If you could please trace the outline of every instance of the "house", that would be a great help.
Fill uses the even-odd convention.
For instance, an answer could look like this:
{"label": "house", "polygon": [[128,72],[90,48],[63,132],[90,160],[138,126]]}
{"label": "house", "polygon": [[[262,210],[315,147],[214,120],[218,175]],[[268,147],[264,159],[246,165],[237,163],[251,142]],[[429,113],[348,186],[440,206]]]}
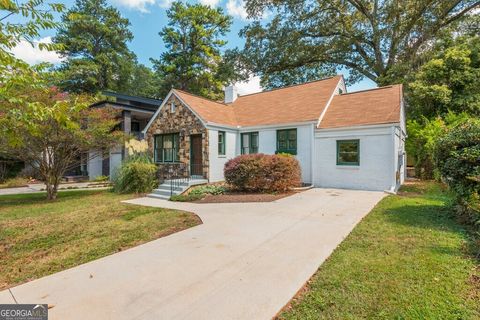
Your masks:
{"label": "house", "polygon": [[180,90],[172,89],[148,123],[143,131],[156,162],[162,168],[173,168],[180,165],[188,166],[190,176],[201,176],[212,182],[224,180],[223,165],[230,159],[241,154],[256,153],[273,154],[279,152],[287,152],[295,155],[301,165],[303,181],[319,187],[328,187],[396,191],[403,181],[405,174],[405,141],[406,133],[402,85],[396,85],[352,93],[347,93],[342,75],[325,79],[247,95],[239,96],[235,87],[231,85],[225,89],[225,102],[209,100]]}
{"label": "house", "polygon": [[[119,124],[120,128],[124,133],[140,140],[143,139],[143,135],[142,130],[144,130],[147,124],[163,101],[154,99],[128,95],[106,91],[102,93],[111,99],[100,101],[90,106],[93,108],[100,108],[111,107],[119,112]],[[97,150],[93,150],[82,157],[77,174],[87,175],[90,180],[94,179],[100,175],[113,177],[115,172],[125,157],[125,147],[121,145],[105,154]]]}

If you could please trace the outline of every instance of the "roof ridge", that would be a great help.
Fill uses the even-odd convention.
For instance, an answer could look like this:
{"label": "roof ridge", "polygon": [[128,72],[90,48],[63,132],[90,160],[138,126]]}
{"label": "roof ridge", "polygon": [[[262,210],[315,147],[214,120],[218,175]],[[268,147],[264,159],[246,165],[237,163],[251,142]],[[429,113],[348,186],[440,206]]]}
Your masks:
{"label": "roof ridge", "polygon": [[239,95],[239,97],[238,98],[265,93],[276,91],[293,87],[305,85],[313,83],[328,80],[337,77],[343,77],[340,75],[335,75],[333,76],[332,76],[320,79],[314,80],[296,84],[294,84],[278,88],[275,88],[263,91],[247,94],[243,95]]}
{"label": "roof ridge", "polygon": [[216,101],[212,99],[206,98],[199,95],[194,94],[180,89],[177,89],[173,88],[173,90],[178,91],[182,93],[188,94],[188,95],[202,99],[207,100],[207,101],[215,103],[226,106],[229,106],[229,104],[226,104],[222,102]]}
{"label": "roof ridge", "polygon": [[401,86],[401,84],[394,84],[392,85],[385,86],[374,88],[368,89],[356,91],[354,92],[343,93],[338,96],[341,96],[350,95],[360,93],[372,91],[385,89],[392,88],[396,86]]}

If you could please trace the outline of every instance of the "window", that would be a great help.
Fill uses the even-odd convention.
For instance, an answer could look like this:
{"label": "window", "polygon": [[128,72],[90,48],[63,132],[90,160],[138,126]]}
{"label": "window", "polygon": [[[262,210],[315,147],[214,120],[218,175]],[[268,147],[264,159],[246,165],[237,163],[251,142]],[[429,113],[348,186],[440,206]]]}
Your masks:
{"label": "window", "polygon": [[170,111],[171,113],[175,113],[176,109],[175,103],[172,101],[170,105]]}
{"label": "window", "polygon": [[218,134],[218,155],[225,155],[226,151],[226,135],[224,131],[219,131]]}
{"label": "window", "polygon": [[258,144],[259,146],[258,139],[258,132],[251,132],[247,133],[242,133],[241,136],[241,154],[251,154],[258,153]]}
{"label": "window", "polygon": [[297,129],[288,129],[286,130],[277,130],[277,153],[288,153],[296,155],[297,153]]}
{"label": "window", "polygon": [[155,141],[154,142],[155,146],[154,155],[155,162],[179,162],[179,133],[174,133],[170,134],[157,135],[154,137]]}
{"label": "window", "polygon": [[140,129],[140,123],[136,121],[132,121],[131,124],[131,131],[134,132],[138,132],[142,131]]}
{"label": "window", "polygon": [[360,145],[359,140],[337,140],[337,165],[351,165],[358,166],[360,158]]}

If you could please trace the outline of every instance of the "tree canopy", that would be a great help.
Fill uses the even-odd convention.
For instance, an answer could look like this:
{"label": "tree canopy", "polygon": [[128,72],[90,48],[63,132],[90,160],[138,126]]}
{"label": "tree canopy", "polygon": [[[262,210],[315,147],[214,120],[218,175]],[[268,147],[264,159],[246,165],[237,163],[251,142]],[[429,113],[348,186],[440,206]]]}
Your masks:
{"label": "tree canopy", "polygon": [[449,112],[459,113],[463,112],[472,116],[480,117],[480,32],[480,20],[478,16],[466,19],[458,26],[435,44],[424,63],[417,71],[411,73],[408,85],[407,97],[410,118],[426,118],[430,119],[438,116],[442,117]]}
{"label": "tree canopy", "polygon": [[165,44],[166,50],[159,59],[151,59],[157,74],[161,82],[160,94],[165,95],[173,87],[211,98],[220,98],[222,91],[222,85],[229,81],[228,77],[223,73],[222,60],[221,49],[225,46],[226,42],[223,38],[230,29],[232,18],[224,14],[222,9],[199,4],[185,4],[178,1],[173,3],[167,14],[169,21],[167,26],[163,28],[159,34]]}
{"label": "tree canopy", "polygon": [[265,24],[257,21],[244,28],[241,34],[246,37],[246,43],[243,53],[252,70],[262,76],[263,85],[273,87],[317,78],[329,73],[333,73],[346,69],[350,72],[347,81],[354,82],[365,76],[382,86],[399,80],[410,70],[418,64],[417,58],[443,30],[479,5],[480,1],[474,0],[438,0],[426,1],[408,0],[404,1],[392,0],[322,0],[318,1],[304,0],[246,0],[247,11],[254,17],[269,11],[273,14],[271,21]]}
{"label": "tree canopy", "polygon": [[63,73],[63,78],[60,82],[60,87],[70,92],[84,92],[93,93],[107,89],[117,91],[125,91],[131,83],[131,74],[136,62],[136,57],[128,48],[127,43],[133,39],[133,35],[129,29],[130,23],[128,19],[124,18],[116,8],[107,5],[106,0],[76,0],[75,5],[62,16],[62,26],[54,38],[54,42],[62,45],[61,55],[67,58],[59,69]]}
{"label": "tree canopy", "polygon": [[[41,83],[43,78],[39,75],[46,69],[45,65],[30,66],[29,64],[15,57],[11,51],[22,41],[26,41],[33,45],[35,38],[40,37],[40,30],[55,28],[59,26],[54,17],[54,13],[64,11],[64,4],[54,3],[45,4],[43,0],[29,0],[21,4],[16,1],[8,0],[4,0],[0,2],[0,103],[0,115],[5,107],[5,102],[14,102],[21,103],[21,99],[16,94],[19,89],[27,86],[31,87]],[[52,50],[60,48],[56,44],[38,43],[40,49]],[[22,22],[12,22],[11,19],[20,16]]]}

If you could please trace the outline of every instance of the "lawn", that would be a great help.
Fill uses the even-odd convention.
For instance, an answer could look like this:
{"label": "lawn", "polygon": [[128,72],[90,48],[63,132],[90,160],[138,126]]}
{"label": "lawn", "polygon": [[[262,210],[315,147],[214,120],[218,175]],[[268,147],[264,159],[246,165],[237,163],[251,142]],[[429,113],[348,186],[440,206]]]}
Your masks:
{"label": "lawn", "polygon": [[19,195],[0,196],[0,290],[9,287],[81,264],[172,233],[197,225],[202,222],[196,215],[180,211],[138,206],[121,203],[121,200],[132,198],[132,195],[118,195],[105,190],[103,191],[70,191],[60,192],[58,200],[53,202],[47,202],[43,193]]}
{"label": "lawn", "polygon": [[432,183],[421,183],[404,187],[402,194],[389,196],[381,201],[362,221],[319,269],[304,290],[278,318],[283,319],[480,319],[480,265],[471,255],[471,240],[468,233],[453,218],[449,195],[440,185]]}

